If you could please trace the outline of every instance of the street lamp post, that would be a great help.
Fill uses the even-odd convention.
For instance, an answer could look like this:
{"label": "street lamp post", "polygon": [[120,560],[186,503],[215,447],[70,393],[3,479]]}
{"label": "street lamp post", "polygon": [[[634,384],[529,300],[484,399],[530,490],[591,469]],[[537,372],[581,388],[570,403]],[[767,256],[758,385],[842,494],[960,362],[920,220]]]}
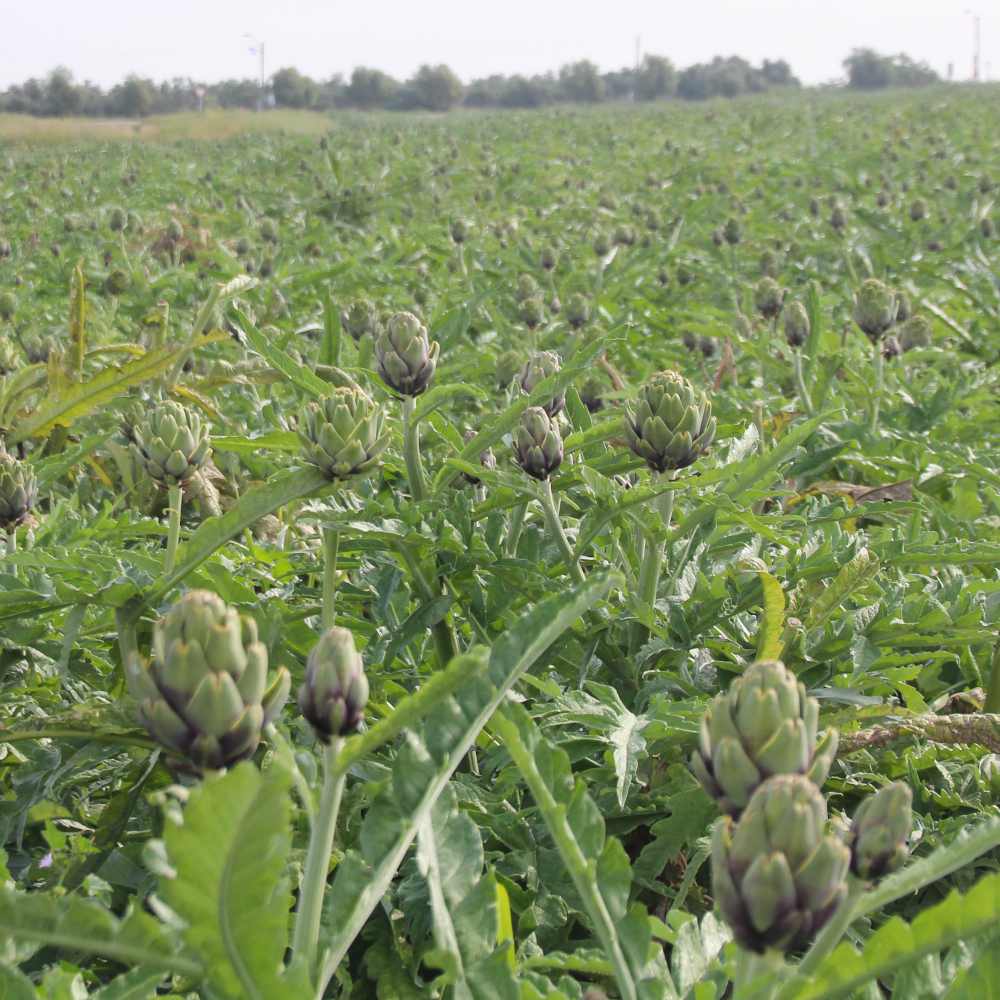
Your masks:
{"label": "street lamp post", "polygon": [[259,56],[259,89],[257,105],[257,110],[261,112],[264,108],[265,102],[266,74],[265,69],[265,42],[246,32],[243,37],[251,41],[252,45],[250,49],[250,54]]}

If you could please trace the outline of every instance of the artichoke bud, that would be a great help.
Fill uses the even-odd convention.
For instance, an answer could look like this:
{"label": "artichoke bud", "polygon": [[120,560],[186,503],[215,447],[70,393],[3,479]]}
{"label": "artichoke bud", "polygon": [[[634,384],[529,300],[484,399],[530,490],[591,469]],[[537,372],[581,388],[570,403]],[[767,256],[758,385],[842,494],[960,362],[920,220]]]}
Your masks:
{"label": "artichoke bud", "polygon": [[[538,384],[560,370],[561,364],[559,356],[551,351],[542,351],[534,353],[525,364],[521,372],[520,381],[521,390],[529,396]],[[565,404],[565,394],[561,393],[543,404],[543,408],[550,417],[557,415],[563,408]]]}
{"label": "artichoke bud", "polygon": [[895,324],[902,324],[909,320],[913,314],[911,301],[906,292],[896,291],[896,300],[897,306],[895,320]]}
{"label": "artichoke bud", "polygon": [[818,733],[819,711],[818,701],[806,695],[805,687],[778,660],[754,662],[724,693],[716,696],[702,718],[698,746],[691,759],[692,771],[723,812],[737,816],[747,805],[756,789],[768,778],[782,774],[801,774],[820,786],[825,781],[836,752],[839,737],[836,729]]}
{"label": "artichoke bud", "polygon": [[132,450],[149,477],[159,485],[172,486],[188,482],[203,466],[211,454],[208,425],[204,424],[197,413],[172,400],[168,400],[158,404],[142,421],[134,425],[132,432]]}
{"label": "artichoke bud", "polygon": [[731,245],[736,245],[740,243],[742,238],[742,228],[740,223],[737,219],[730,217],[723,226],[722,233],[725,242]]}
{"label": "artichoke bud", "polygon": [[515,292],[515,296],[519,303],[540,294],[540,288],[537,281],[528,273],[523,273],[519,275]]}
{"label": "artichoke bud", "polygon": [[854,321],[873,343],[881,339],[895,322],[899,304],[895,291],[877,279],[872,278],[864,281],[855,296],[853,312]]}
{"label": "artichoke bud", "polygon": [[584,380],[579,390],[580,399],[591,413],[599,412],[604,406],[603,394],[607,388],[605,380],[596,375],[591,375]]}
{"label": "artichoke bud", "polygon": [[353,301],[344,312],[342,318],[342,326],[355,342],[360,341],[364,335],[368,334],[374,338],[378,332],[380,324],[376,306],[371,300],[364,298]]}
{"label": "artichoke bud", "polygon": [[197,590],[186,593],[153,628],[152,659],[147,663],[135,654],[126,665],[126,678],[130,692],[139,704],[139,719],[151,736],[168,751],[188,760],[198,771],[225,768],[253,755],[263,731],[279,714],[288,696],[291,681],[287,670],[281,668],[269,685],[267,648],[258,639],[256,624],[210,592]]}
{"label": "artichoke bud", "polygon": [[349,735],[357,729],[363,717],[369,690],[361,656],[356,649],[352,633],[347,629],[334,627],[324,633],[308,656],[304,680],[298,692],[299,709],[322,742],[328,743],[334,738]]}
{"label": "artichoke bud", "polygon": [[131,286],[131,277],[127,272],[121,269],[115,269],[109,273],[105,279],[103,287],[106,294],[113,296],[120,296]]}
{"label": "artichoke bud", "polygon": [[908,855],[907,843],[912,830],[912,792],[909,786],[901,782],[892,782],[862,802],[854,817],[849,837],[851,852],[851,870],[862,879],[876,879],[897,870],[905,861]]}
{"label": "artichoke bud", "polygon": [[824,797],[809,779],[797,774],[772,777],[756,790],[739,821],[723,816],[714,827],[712,843],[712,887],[717,906],[741,946],[759,952],[772,948],[788,951],[803,947],[822,928],[846,894],[846,880],[851,861],[850,849],[826,830],[827,812]]}
{"label": "artichoke bud", "polygon": [[545,311],[544,303],[541,296],[533,296],[522,301],[519,308],[520,318],[529,329],[535,329],[543,322]]}
{"label": "artichoke bud", "polygon": [[463,244],[468,239],[470,226],[467,221],[463,219],[456,219],[451,222],[449,229],[451,238],[456,244]]}
{"label": "artichoke bud", "polygon": [[108,218],[108,225],[110,230],[114,232],[122,232],[127,228],[128,217],[124,209],[117,205],[110,210]]}
{"label": "artichoke bud", "polygon": [[429,385],[437,364],[439,345],[429,341],[428,332],[417,317],[409,312],[398,312],[390,318],[385,328],[378,333],[375,339],[375,351],[379,374],[388,387],[403,396],[415,397],[423,393]]}
{"label": "artichoke bud", "polygon": [[785,338],[787,343],[794,348],[802,347],[808,339],[811,327],[808,313],[802,303],[794,300],[784,311],[783,321]]}
{"label": "artichoke bud", "polygon": [[0,445],[0,528],[9,529],[22,522],[37,502],[37,482],[33,472],[29,466],[8,453]]}
{"label": "artichoke bud", "polygon": [[520,423],[514,435],[513,446],[515,460],[526,473],[536,479],[545,480],[560,466],[563,456],[563,442],[556,422],[542,407],[529,407],[522,413]]}
{"label": "artichoke bud", "polygon": [[655,472],[674,471],[689,466],[708,450],[715,436],[716,421],[712,414],[711,403],[704,392],[695,388],[686,378],[674,371],[664,371],[652,376],[640,390],[637,399],[625,409],[625,437],[630,449]]}
{"label": "artichoke bud", "polygon": [[384,417],[381,409],[359,386],[338,386],[324,399],[308,403],[300,416],[298,434],[305,460],[318,468],[331,480],[342,479],[368,472],[375,467],[379,456],[389,444],[389,435],[384,429]]}
{"label": "artichoke bud", "polygon": [[496,380],[499,388],[506,388],[520,372],[524,363],[523,355],[515,350],[508,350],[500,354],[496,361]]}
{"label": "artichoke bud", "polygon": [[902,352],[902,348],[899,339],[894,335],[887,335],[882,344],[882,355],[887,360],[891,360],[899,356]]}
{"label": "artichoke bud", "polygon": [[921,315],[916,315],[911,317],[899,326],[896,332],[897,339],[903,352],[907,352],[916,348],[928,347],[932,341],[932,325],[926,317]]}
{"label": "artichoke bud", "polygon": [[575,329],[579,329],[589,321],[591,313],[590,304],[586,297],[581,293],[574,293],[569,299],[567,303],[566,312],[567,319],[570,325]]}
{"label": "artichoke bud", "polygon": [[551,271],[555,268],[558,259],[556,251],[550,247],[546,247],[542,249],[540,256],[540,263],[542,268],[547,271]]}
{"label": "artichoke bud", "polygon": [[754,303],[757,310],[765,319],[773,320],[779,315],[782,309],[785,292],[773,278],[765,276],[757,283],[754,294]]}
{"label": "artichoke bud", "polygon": [[0,293],[0,322],[9,321],[14,317],[16,310],[16,299],[12,292],[7,291]]}

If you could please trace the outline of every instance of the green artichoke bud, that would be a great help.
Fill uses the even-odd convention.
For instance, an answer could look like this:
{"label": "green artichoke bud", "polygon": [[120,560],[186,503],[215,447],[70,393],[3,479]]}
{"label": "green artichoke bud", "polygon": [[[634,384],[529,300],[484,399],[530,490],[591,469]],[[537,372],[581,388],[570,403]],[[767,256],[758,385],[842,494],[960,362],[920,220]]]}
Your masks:
{"label": "green artichoke bud", "polygon": [[353,301],[343,315],[342,323],[344,328],[354,341],[360,341],[364,335],[368,334],[374,338],[378,332],[380,325],[377,309],[374,303],[368,299],[364,298]]}
{"label": "green artichoke bud", "polygon": [[567,320],[574,329],[579,329],[589,321],[591,313],[590,304],[586,297],[581,293],[574,293],[568,300],[566,311]]}
{"label": "green artichoke bud", "polygon": [[709,359],[715,356],[716,350],[716,343],[714,339],[706,335],[700,338],[698,342],[698,347],[704,358]]}
{"label": "green artichoke bud", "polygon": [[184,230],[182,224],[176,218],[172,218],[167,225],[166,233],[167,239],[173,242],[177,242],[184,238]]}
{"label": "green artichoke bud", "polygon": [[268,218],[264,218],[261,222],[260,227],[260,234],[262,239],[268,242],[275,243],[278,239],[278,227],[276,222],[272,219]]}
{"label": "green artichoke bud", "polygon": [[929,346],[933,338],[932,326],[929,320],[920,314],[910,318],[898,328],[897,333],[902,351],[906,352],[915,349]]}
{"label": "green artichoke bud", "polygon": [[12,292],[7,291],[0,293],[0,322],[9,321],[13,318],[16,312],[16,298]]}
{"label": "green artichoke bud", "polygon": [[794,300],[784,311],[783,322],[786,341],[791,347],[796,348],[803,346],[809,338],[811,326],[808,313],[802,303]]}
{"label": "green artichoke bud", "polygon": [[912,309],[912,304],[905,292],[897,291],[896,294],[897,308],[895,320],[895,324],[902,324],[909,320],[913,314]]}
{"label": "green artichoke bud", "polygon": [[540,480],[545,480],[559,467],[563,458],[563,442],[556,422],[542,407],[529,407],[522,413],[520,424],[514,435],[513,446],[515,462],[529,475]]}
{"label": "green artichoke bud", "polygon": [[846,209],[838,203],[833,206],[830,217],[830,224],[833,229],[838,232],[842,232],[846,228],[848,220]]}
{"label": "green artichoke bud", "polygon": [[613,237],[614,244],[621,246],[630,246],[636,243],[636,233],[634,227],[625,224],[617,226]]}
{"label": "green artichoke bud", "polygon": [[630,449],[655,472],[673,471],[687,467],[708,450],[715,436],[716,423],[710,402],[704,392],[695,388],[686,378],[674,371],[664,371],[652,376],[640,390],[636,401],[625,408],[625,436]]}
{"label": "green artichoke bud", "polygon": [[860,328],[872,342],[880,340],[895,322],[898,308],[898,302],[895,291],[877,279],[872,278],[864,281],[855,296],[853,312],[853,318]]}
{"label": "green artichoke bud", "polygon": [[299,709],[322,742],[329,743],[332,738],[349,735],[357,729],[362,719],[369,692],[369,687],[360,654],[356,650],[352,632],[335,626],[324,633],[308,656],[304,680],[298,692]]}
{"label": "green artichoke bud", "polygon": [[[541,351],[533,354],[525,364],[521,372],[520,385],[523,392],[530,395],[539,383],[560,370],[561,364],[559,356],[552,351]],[[561,393],[543,405],[544,410],[551,417],[557,415],[563,408],[565,404],[565,394]]]}
{"label": "green artichoke bud", "polygon": [[127,225],[128,218],[124,209],[119,206],[115,206],[109,211],[108,222],[109,229],[113,232],[120,232],[124,231]]}
{"label": "green artichoke bud", "polygon": [[463,219],[455,219],[450,225],[450,235],[452,240],[457,244],[462,244],[468,239],[470,226],[467,221]]}
{"label": "green artichoke bud", "polygon": [[902,348],[898,338],[894,335],[887,335],[882,343],[882,355],[886,360],[890,360],[899,356],[902,352]]}
{"label": "green artichoke bud", "polygon": [[585,379],[580,388],[579,393],[581,400],[587,408],[589,412],[594,413],[600,411],[604,406],[603,394],[607,387],[607,382],[598,375],[591,375]]}
{"label": "green artichoke bud", "polygon": [[693,331],[689,330],[684,330],[681,335],[681,342],[687,351],[692,352],[698,349],[699,339]]}
{"label": "green artichoke bud", "polygon": [[199,770],[224,768],[253,755],[264,728],[278,716],[289,694],[290,676],[283,667],[269,686],[267,649],[258,639],[256,622],[228,606],[212,592],[195,590],[185,594],[153,628],[152,659],[148,664],[135,655],[125,666],[128,688],[139,704],[139,719],[153,738],[170,751],[186,758]]}
{"label": "green artichoke bud", "polygon": [[120,296],[131,286],[131,277],[127,272],[121,269],[115,269],[108,274],[104,282],[104,290],[106,294],[114,296]]}
{"label": "green artichoke bud", "polygon": [[10,529],[22,521],[34,506],[37,500],[37,484],[35,476],[30,467],[5,451],[0,446],[0,527]]}
{"label": "green artichoke bud", "polygon": [[558,262],[558,256],[555,250],[550,247],[544,247],[540,254],[540,263],[542,268],[547,271],[553,270]]}
{"label": "green artichoke bud", "polygon": [[912,830],[912,792],[909,786],[901,782],[893,782],[862,802],[854,817],[849,837],[851,852],[851,868],[855,875],[866,880],[877,879],[898,869],[905,861],[908,855],[907,842]]}
{"label": "green artichoke bud", "polygon": [[210,456],[209,429],[197,413],[172,400],[159,403],[149,414],[144,421],[134,426],[132,447],[137,458],[149,477],[160,485],[171,486],[186,483],[197,473]]}
{"label": "green artichoke bud", "polygon": [[378,333],[375,339],[375,351],[379,373],[386,385],[403,396],[414,397],[424,392],[431,381],[438,359],[439,345],[429,341],[427,330],[416,316],[409,312],[399,312],[392,316],[385,328]]}
{"label": "green artichoke bud", "polygon": [[980,221],[980,232],[982,236],[987,239],[991,239],[995,234],[995,226],[992,219],[988,216],[984,216]]}
{"label": "green artichoke bud", "polygon": [[783,305],[784,291],[772,277],[762,277],[756,286],[754,296],[755,307],[760,314],[767,319],[774,319],[780,314]]}
{"label": "green artichoke bud", "polygon": [[742,238],[742,227],[740,223],[737,219],[730,217],[723,226],[722,233],[725,242],[731,245],[736,245],[740,243]]}
{"label": "green artichoke bud", "polygon": [[520,372],[524,363],[524,359],[520,352],[513,350],[508,350],[499,355],[496,362],[496,380],[499,388],[506,388]]}
{"label": "green artichoke bud", "polygon": [[994,795],[1000,798],[1000,754],[990,754],[981,759],[979,766],[982,777],[987,784]]}
{"label": "green artichoke bud", "polygon": [[925,219],[928,213],[927,204],[923,199],[916,199],[911,204],[909,210],[909,214],[911,221],[917,222]]}
{"label": "green artichoke bud", "polygon": [[545,313],[545,307],[541,296],[534,296],[523,300],[520,304],[519,312],[521,319],[529,329],[535,329],[543,322]]}
{"label": "green artichoke bud", "polygon": [[389,434],[383,430],[384,418],[381,408],[358,386],[338,386],[324,399],[308,403],[300,416],[298,434],[305,460],[318,468],[331,480],[341,479],[367,472],[377,464],[378,457],[389,444]]}
{"label": "green artichoke bud", "polygon": [[523,273],[519,275],[515,295],[516,299],[521,302],[533,297],[537,297],[540,293],[540,288],[537,281],[529,274]]}
{"label": "green artichoke bud", "polygon": [[600,232],[595,234],[592,245],[595,254],[600,257],[606,256],[610,250],[611,246],[606,234]]}
{"label": "green artichoke bud", "polygon": [[0,376],[4,376],[18,369],[21,363],[21,351],[9,340],[4,338],[0,338]]}
{"label": "green artichoke bud", "polygon": [[807,696],[805,688],[779,661],[763,660],[753,664],[709,705],[701,721],[699,743],[691,761],[692,771],[723,812],[736,815],[746,807],[756,789],[768,778],[782,774],[801,774],[820,786],[825,781],[836,752],[839,736],[835,729],[819,735],[819,706],[815,699]]}
{"label": "green artichoke bud", "polygon": [[712,889],[718,909],[731,928],[736,941],[745,948],[759,952],[772,948],[788,951],[803,947],[823,926],[846,895],[846,880],[851,861],[850,850],[836,837],[825,832],[828,811],[823,796],[809,779],[799,775],[783,775],[771,778],[758,788],[738,822],[723,816],[714,827],[712,842]]}

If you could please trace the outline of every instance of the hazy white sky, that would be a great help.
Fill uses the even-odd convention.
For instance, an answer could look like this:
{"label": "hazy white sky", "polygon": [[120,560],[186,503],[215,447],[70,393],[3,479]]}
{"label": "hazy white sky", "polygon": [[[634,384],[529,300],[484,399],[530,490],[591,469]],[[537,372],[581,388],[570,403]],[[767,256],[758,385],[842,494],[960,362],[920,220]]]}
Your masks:
{"label": "hazy white sky", "polygon": [[[840,61],[854,46],[870,46],[891,52],[904,51],[944,72],[953,61],[958,79],[970,76],[973,26],[965,0],[487,0],[137,0],[0,0],[0,87],[45,73],[59,63],[68,66],[76,77],[110,85],[132,72],[159,79],[182,75],[208,81],[256,74],[256,63],[242,34],[253,33],[265,40],[268,72],[288,64],[320,79],[364,64],[404,78],[423,62],[447,62],[464,80],[494,72],[542,72],[579,58],[590,58],[606,69],[618,68],[633,61],[636,36],[641,36],[643,50],[668,55],[679,67],[720,54],[739,54],[756,63],[763,58],[786,58],[804,82],[820,82],[841,74]],[[995,0],[971,0],[983,16],[983,70],[1000,76],[1000,7]]]}

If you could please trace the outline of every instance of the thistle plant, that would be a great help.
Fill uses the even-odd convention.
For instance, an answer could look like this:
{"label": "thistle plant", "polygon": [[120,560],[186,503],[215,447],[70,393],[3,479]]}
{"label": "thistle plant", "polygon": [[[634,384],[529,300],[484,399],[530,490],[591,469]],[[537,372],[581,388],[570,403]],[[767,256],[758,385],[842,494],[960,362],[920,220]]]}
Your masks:
{"label": "thistle plant", "polygon": [[408,312],[401,312],[392,316],[384,329],[379,332],[375,341],[375,352],[379,373],[387,386],[402,397],[404,452],[411,494],[415,501],[424,499],[425,489],[419,442],[419,429],[414,419],[416,397],[426,391],[436,368],[439,344],[430,342],[427,330],[416,316]]}
{"label": "thistle plant", "polygon": [[290,676],[283,667],[269,683],[267,649],[258,639],[256,623],[208,591],[194,590],[185,594],[153,628],[152,658],[148,663],[134,653],[126,663],[126,678],[129,690],[138,703],[139,718],[152,737],[169,752],[187,761],[198,772],[228,767],[254,754],[264,728],[278,716],[289,694]]}
{"label": "thistle plant", "polygon": [[210,457],[209,428],[195,412],[172,400],[168,400],[157,404],[144,420],[134,424],[131,436],[131,447],[135,458],[153,483],[168,490],[168,535],[164,571],[169,574],[173,570],[179,538],[183,488],[201,469]]}

